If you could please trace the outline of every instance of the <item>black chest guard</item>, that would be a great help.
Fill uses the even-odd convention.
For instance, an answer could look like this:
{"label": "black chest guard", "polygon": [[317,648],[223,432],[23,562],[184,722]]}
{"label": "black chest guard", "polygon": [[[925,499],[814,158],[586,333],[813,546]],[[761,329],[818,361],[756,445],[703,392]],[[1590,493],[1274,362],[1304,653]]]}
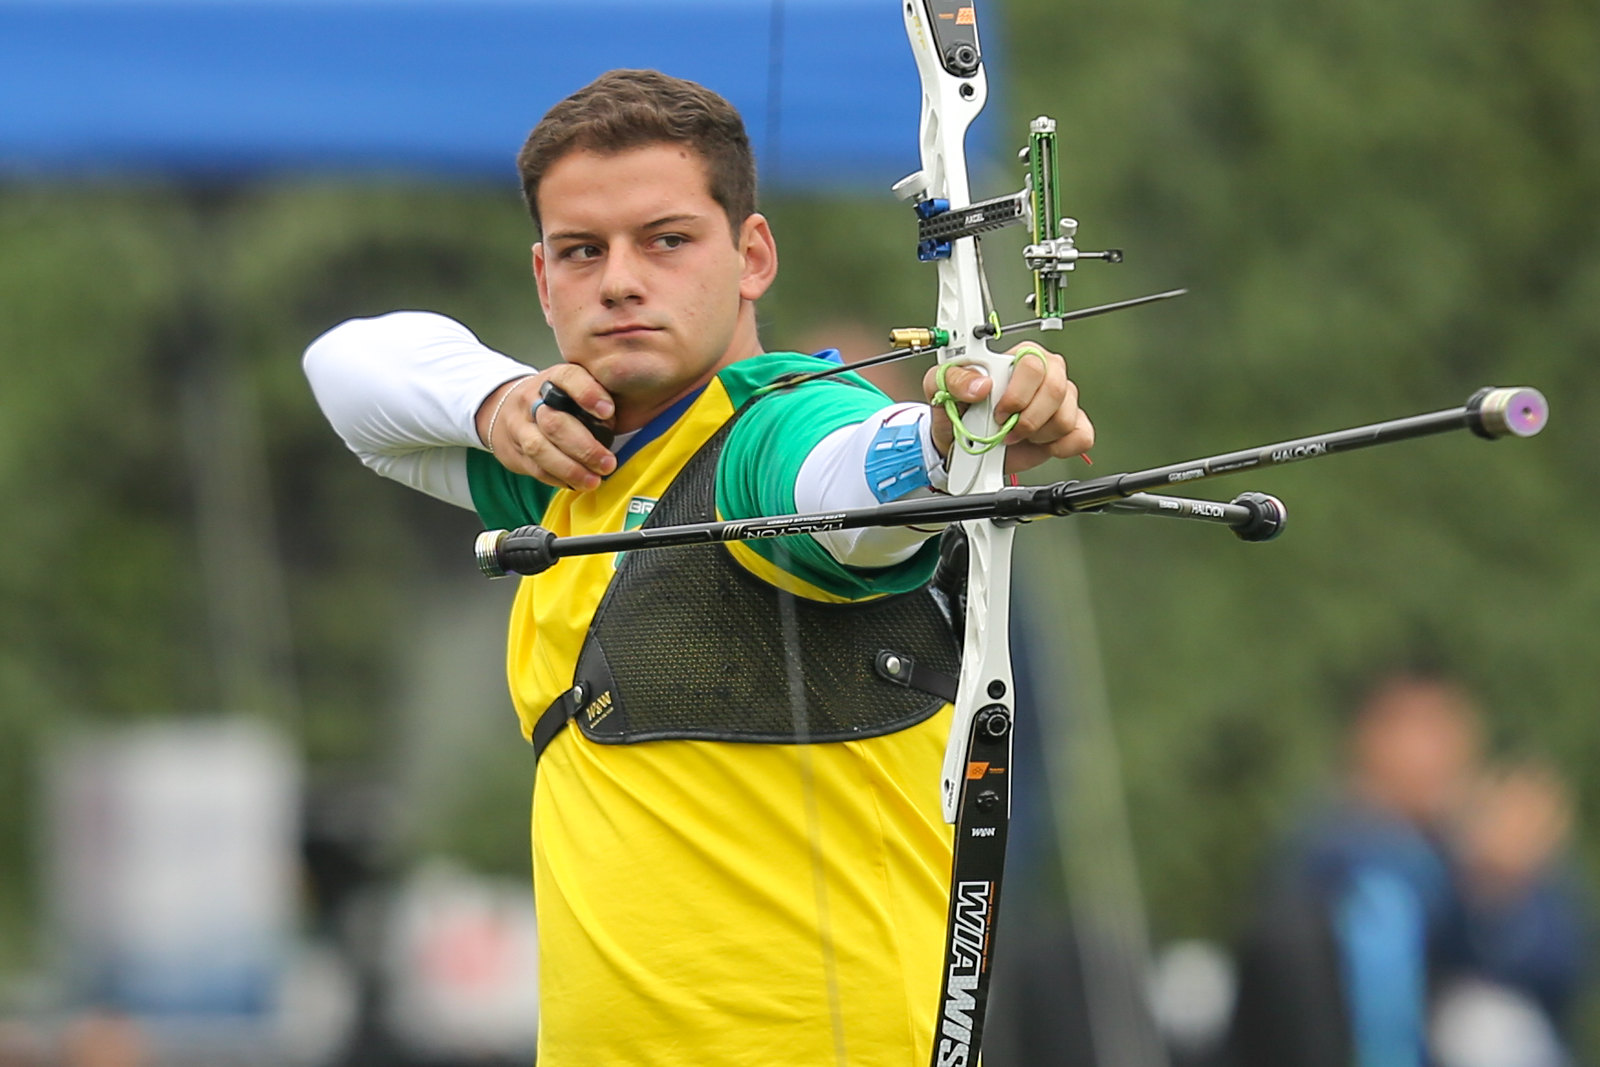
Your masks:
{"label": "black chest guard", "polygon": [[[592,741],[613,745],[676,738],[761,743],[835,742],[883,735],[920,723],[953,698],[960,654],[945,596],[929,588],[847,605],[820,603],[776,589],[745,571],[721,543],[626,553],[592,620],[570,689],[541,715],[532,739],[538,754],[570,720]],[[716,461],[740,412],[735,414],[688,462],[658,502],[643,527],[715,520]]]}

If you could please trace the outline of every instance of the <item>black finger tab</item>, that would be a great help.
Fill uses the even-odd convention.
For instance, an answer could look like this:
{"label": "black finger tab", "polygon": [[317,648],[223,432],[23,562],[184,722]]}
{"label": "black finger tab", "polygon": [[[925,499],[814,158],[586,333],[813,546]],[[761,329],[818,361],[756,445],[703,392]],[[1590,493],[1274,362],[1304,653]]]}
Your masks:
{"label": "black finger tab", "polygon": [[552,381],[545,381],[540,388],[540,396],[545,406],[569,415],[577,419],[603,447],[609,449],[615,438],[615,432],[583,408],[568,394]]}

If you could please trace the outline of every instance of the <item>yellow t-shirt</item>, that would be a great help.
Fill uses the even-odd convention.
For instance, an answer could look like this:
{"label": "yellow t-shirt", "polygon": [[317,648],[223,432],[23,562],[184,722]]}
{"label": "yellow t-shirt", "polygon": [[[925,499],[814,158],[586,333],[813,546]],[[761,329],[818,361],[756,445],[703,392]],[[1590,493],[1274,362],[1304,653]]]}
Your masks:
{"label": "yellow t-shirt", "polygon": [[[762,1065],[895,1065],[927,1062],[935,1025],[950,865],[951,833],[939,814],[938,782],[949,721],[949,708],[914,727],[867,740],[801,746],[673,740],[624,745],[595,745],[572,727],[560,732],[539,760],[534,793],[532,843],[541,950],[539,1067]],[[474,496],[486,521],[500,525],[535,521],[561,536],[634,527],[683,466],[760,382],[815,365],[811,357],[777,354],[737,363],[625,455],[617,471],[592,492],[555,491],[505,472],[486,455],[473,461]],[[525,736],[548,704],[568,688],[587,628],[614,571],[613,555],[569,557],[543,574],[523,579],[512,610],[507,673]],[[819,440],[855,407],[871,410],[888,402],[858,382],[817,402],[805,436]],[[904,588],[914,567],[883,580],[887,592]],[[832,591],[796,580],[818,596]]]}

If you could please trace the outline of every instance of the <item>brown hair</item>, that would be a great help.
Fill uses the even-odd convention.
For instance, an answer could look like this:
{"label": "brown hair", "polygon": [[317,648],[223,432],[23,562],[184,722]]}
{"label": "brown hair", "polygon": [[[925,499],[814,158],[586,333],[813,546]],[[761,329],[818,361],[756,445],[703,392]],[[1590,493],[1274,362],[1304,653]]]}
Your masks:
{"label": "brown hair", "polygon": [[756,176],[753,156],[741,117],[726,99],[699,84],[650,70],[612,70],[556,104],[530,134],[516,159],[524,197],[536,229],[543,234],[537,201],[538,187],[548,169],[568,152],[586,149],[608,154],[655,143],[682,143],[693,149],[705,163],[711,196],[725,211],[736,242],[743,222],[756,208]]}

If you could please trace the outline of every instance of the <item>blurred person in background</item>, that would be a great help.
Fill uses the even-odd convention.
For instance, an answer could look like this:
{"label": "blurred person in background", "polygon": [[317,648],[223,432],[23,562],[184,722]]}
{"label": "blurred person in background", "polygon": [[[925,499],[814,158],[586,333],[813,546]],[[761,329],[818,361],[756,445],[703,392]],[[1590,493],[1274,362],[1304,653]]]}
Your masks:
{"label": "blurred person in background", "polygon": [[[943,683],[921,693],[873,676],[878,650],[901,647],[932,673],[956,669],[950,621],[926,587],[938,557],[937,529],[837,532],[675,552],[575,557],[521,583],[513,610],[507,663],[515,707],[538,760],[533,806],[534,875],[540,943],[540,1063],[546,1067],[603,1064],[901,1064],[928,1060],[933,1040],[951,856],[937,790],[950,719]],[[953,430],[941,407],[895,402],[855,375],[769,391],[779,377],[827,365],[811,355],[763,352],[754,307],[777,273],[776,241],[755,204],[755,166],[738,112],[708,89],[653,72],[614,71],[555,106],[531,134],[517,162],[537,234],[532,261],[539,299],[565,362],[540,371],[487,349],[462,325],[440,315],[406,311],[339,325],[309,346],[304,365],[320,406],[347,445],[378,472],[477,513],[493,528],[538,523],[562,535],[607,532],[653,523],[851,508],[941,489]],[[1060,356],[1022,345],[1014,374],[995,410],[1021,416],[1009,438],[1008,469],[1085,452],[1094,436]],[[987,396],[993,383],[969,368],[950,371],[949,392],[966,404]],[[813,677],[816,646],[843,643],[846,679]],[[545,400],[550,383],[572,397],[585,418]]]}
{"label": "blurred person in background", "polygon": [[1422,1067],[1425,1063],[1429,972],[1460,917],[1444,842],[1446,820],[1459,806],[1478,771],[1482,742],[1479,710],[1459,686],[1440,678],[1407,672],[1382,678],[1358,705],[1349,729],[1346,771],[1339,796],[1296,834],[1270,871],[1239,951],[1239,981],[1232,1040],[1241,1067],[1348,1067]]}
{"label": "blurred person in background", "polygon": [[1441,1067],[1556,1067],[1569,1061],[1574,1006],[1585,980],[1591,936],[1589,913],[1563,855],[1572,827],[1572,805],[1567,786],[1553,768],[1535,759],[1485,771],[1450,836],[1463,918],[1444,954],[1450,969],[1438,980],[1432,1020],[1433,1051]]}
{"label": "blurred person in background", "polygon": [[[1239,985],[1231,1043],[1240,1067],[1355,1064],[1359,1067],[1555,1067],[1564,1061],[1555,1031],[1581,980],[1583,922],[1575,899],[1551,879],[1552,864],[1569,826],[1564,794],[1548,771],[1491,772],[1484,764],[1482,714],[1464,687],[1438,675],[1408,672],[1382,677],[1359,704],[1349,730],[1346,772],[1339,797],[1295,835],[1270,871],[1239,950]],[[1499,998],[1538,1003],[1536,1024],[1519,1014],[1514,1038],[1486,1061],[1482,1007],[1491,988]]]}

